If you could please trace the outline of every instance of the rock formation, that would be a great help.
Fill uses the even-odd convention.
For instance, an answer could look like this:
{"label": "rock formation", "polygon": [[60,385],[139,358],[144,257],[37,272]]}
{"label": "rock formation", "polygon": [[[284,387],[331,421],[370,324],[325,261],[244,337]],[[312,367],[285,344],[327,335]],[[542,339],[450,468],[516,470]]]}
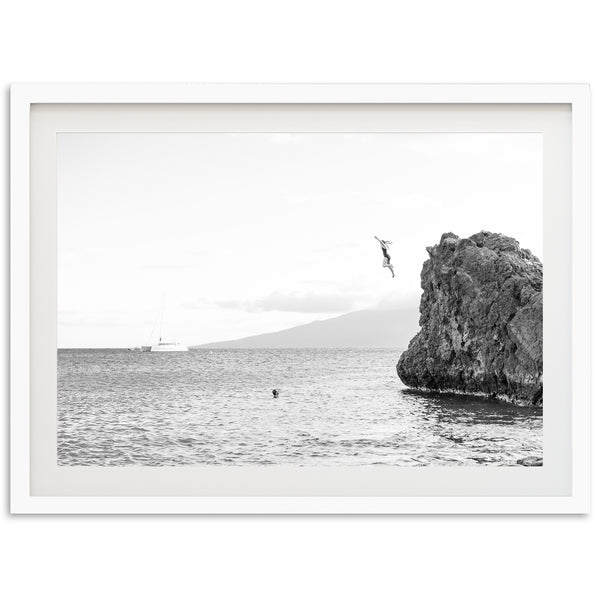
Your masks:
{"label": "rock formation", "polygon": [[521,249],[517,241],[504,235],[483,231],[464,240],[452,233],[443,234],[438,245],[427,248],[430,258],[424,263],[421,275],[420,332],[413,338],[397,364],[397,371],[401,380],[410,387],[434,391],[448,391],[489,396],[524,406],[542,404],[543,342],[543,268],[541,262],[530,251]]}
{"label": "rock formation", "polygon": [[530,456],[517,460],[517,464],[528,467],[534,467],[543,466],[543,458],[535,456]]}

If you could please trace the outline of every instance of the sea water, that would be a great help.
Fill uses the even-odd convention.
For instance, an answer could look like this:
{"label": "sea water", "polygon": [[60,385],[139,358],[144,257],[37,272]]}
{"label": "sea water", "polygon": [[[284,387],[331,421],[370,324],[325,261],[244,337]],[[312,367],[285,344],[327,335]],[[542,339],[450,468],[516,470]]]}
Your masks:
{"label": "sea water", "polygon": [[[542,408],[524,408],[478,398],[417,393],[407,389],[396,376],[395,365],[402,351],[395,349],[203,349],[180,353],[145,353],[123,350],[58,350],[58,464],[63,465],[142,466],[227,465],[359,466],[364,465],[438,466],[515,465],[518,459],[531,455],[542,456]],[[273,398],[272,389],[279,389],[279,398]]]}

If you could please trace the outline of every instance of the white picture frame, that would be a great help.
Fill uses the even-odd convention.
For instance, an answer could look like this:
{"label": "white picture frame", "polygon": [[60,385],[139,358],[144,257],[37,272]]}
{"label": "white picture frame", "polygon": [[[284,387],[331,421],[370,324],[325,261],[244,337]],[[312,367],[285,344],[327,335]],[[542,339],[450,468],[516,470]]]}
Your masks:
{"label": "white picture frame", "polygon": [[[432,513],[588,513],[590,501],[590,111],[589,87],[585,85],[319,85],[289,84],[274,85],[196,84],[18,84],[11,87],[11,490],[11,513]],[[51,334],[53,324],[40,319],[31,288],[41,275],[31,264],[31,248],[45,228],[53,225],[36,218],[30,198],[40,184],[40,172],[30,167],[48,149],[39,144],[32,130],[33,111],[40,107],[53,107],[65,115],[83,106],[105,111],[115,106],[127,106],[140,113],[165,106],[180,113],[183,122],[187,106],[281,106],[380,107],[400,106],[408,110],[426,107],[431,117],[444,107],[459,107],[466,116],[482,107],[529,107],[531,112],[559,105],[568,107],[570,114],[569,146],[561,148],[571,156],[570,165],[563,165],[570,179],[570,198],[552,198],[571,218],[571,244],[562,252],[570,261],[568,267],[571,282],[570,307],[565,307],[571,330],[570,363],[571,388],[568,410],[561,414],[570,416],[570,441],[567,452],[561,452],[563,475],[569,470],[569,490],[554,494],[544,493],[469,494],[469,486],[449,494],[367,494],[361,491],[351,495],[326,493],[297,495],[281,493],[242,495],[171,495],[169,485],[148,493],[116,495],[98,494],[36,493],[38,479],[58,481],[57,472],[40,473],[31,444],[51,434],[53,411],[46,411],[44,420],[39,418],[40,410],[30,402],[40,382],[35,366],[36,346],[30,342],[35,336]],[[130,125],[136,131],[157,131],[151,120]],[[139,477],[142,492],[144,474],[137,470],[128,474],[128,479]],[[78,475],[98,478],[98,469]],[[102,131],[111,126],[109,120],[94,130]],[[533,473],[531,469],[512,469],[516,473]],[[439,469],[430,472],[432,477],[443,477]],[[378,126],[382,132],[386,130],[385,118]],[[461,121],[457,121],[454,130],[461,131]],[[442,121],[433,119],[433,128]],[[417,118],[414,130],[420,131]],[[553,292],[545,286],[545,295]]]}

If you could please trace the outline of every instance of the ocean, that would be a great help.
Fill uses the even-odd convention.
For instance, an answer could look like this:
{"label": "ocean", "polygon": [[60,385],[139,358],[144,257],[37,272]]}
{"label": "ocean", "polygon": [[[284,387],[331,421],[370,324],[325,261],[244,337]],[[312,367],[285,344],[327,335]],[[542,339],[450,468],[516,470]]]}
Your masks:
{"label": "ocean", "polygon": [[[436,466],[515,465],[517,460],[531,455],[542,456],[543,422],[542,408],[525,408],[483,399],[418,393],[404,387],[394,369],[401,352],[397,349],[200,349],[182,353],[146,353],[118,349],[58,350],[58,465],[93,466],[268,465],[325,466],[365,466],[369,465]],[[277,388],[281,396],[273,399],[272,388]]]}

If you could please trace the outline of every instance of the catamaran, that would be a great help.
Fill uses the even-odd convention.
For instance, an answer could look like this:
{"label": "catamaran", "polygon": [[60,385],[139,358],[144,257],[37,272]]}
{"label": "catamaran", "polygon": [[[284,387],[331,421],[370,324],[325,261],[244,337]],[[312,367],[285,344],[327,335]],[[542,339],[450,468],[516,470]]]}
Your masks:
{"label": "catamaran", "polygon": [[[174,341],[168,341],[162,338],[162,334],[164,315],[164,296],[163,298],[160,316],[159,339],[157,344],[142,345],[140,348],[141,352],[186,352],[189,350],[187,346]],[[156,320],[149,338],[152,339],[154,335],[154,331],[156,327]]]}
{"label": "catamaran", "polygon": [[150,352],[186,352],[190,349],[186,346],[177,342],[168,341],[164,341],[160,337],[158,344],[151,346]]}

